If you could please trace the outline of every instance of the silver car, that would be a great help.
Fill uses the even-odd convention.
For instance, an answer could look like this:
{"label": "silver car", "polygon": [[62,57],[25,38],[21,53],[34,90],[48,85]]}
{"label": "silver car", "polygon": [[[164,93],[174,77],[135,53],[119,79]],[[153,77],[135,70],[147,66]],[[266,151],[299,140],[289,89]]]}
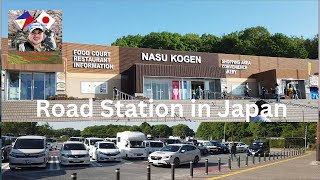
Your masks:
{"label": "silver car", "polygon": [[150,154],[148,158],[148,162],[153,164],[154,165],[167,165],[174,164],[176,168],[177,167],[178,167],[182,164],[187,164],[191,161],[196,165],[197,165],[201,158],[201,154],[199,149],[196,146],[187,144],[172,144],[164,147],[159,151],[156,151]]}

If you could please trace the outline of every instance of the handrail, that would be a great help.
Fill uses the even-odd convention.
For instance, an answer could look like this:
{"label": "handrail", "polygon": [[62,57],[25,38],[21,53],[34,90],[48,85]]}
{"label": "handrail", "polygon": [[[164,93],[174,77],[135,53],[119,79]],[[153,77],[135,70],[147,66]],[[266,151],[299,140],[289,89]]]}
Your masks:
{"label": "handrail", "polygon": [[113,90],[113,100],[132,100],[136,99],[135,97],[119,90],[115,88]]}

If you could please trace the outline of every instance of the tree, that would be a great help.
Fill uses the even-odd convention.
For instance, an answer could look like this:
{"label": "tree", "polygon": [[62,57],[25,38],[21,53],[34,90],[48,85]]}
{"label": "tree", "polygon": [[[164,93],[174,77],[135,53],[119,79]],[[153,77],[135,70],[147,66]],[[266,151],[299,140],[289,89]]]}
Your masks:
{"label": "tree", "polygon": [[147,135],[148,134],[152,134],[152,129],[151,125],[146,122],[143,122],[140,126],[141,129],[143,133]]}
{"label": "tree", "polygon": [[37,126],[37,134],[43,136],[47,136],[49,137],[54,136],[54,132],[52,128],[49,124],[50,123],[46,122],[44,124]]}
{"label": "tree", "polygon": [[125,38],[125,36],[121,38],[119,38],[114,42],[110,45],[114,46],[127,47],[131,47],[135,48],[140,47],[142,39],[143,39],[143,36],[139,35],[130,35],[126,36]]}
{"label": "tree", "polygon": [[154,125],[152,128],[152,136],[155,137],[166,138],[172,135],[172,130],[169,126],[162,124],[160,125]]}
{"label": "tree", "polygon": [[23,135],[36,135],[37,131],[37,122],[3,122],[2,125],[1,134],[4,135],[12,135],[16,136]]}
{"label": "tree", "polygon": [[212,123],[206,122],[201,122],[197,130],[196,134],[198,138],[205,139],[209,139],[211,136],[211,126],[210,124]]}
{"label": "tree", "polygon": [[173,126],[172,127],[173,136],[180,136],[183,140],[186,137],[190,136],[194,136],[194,131],[191,129],[186,125],[182,124],[177,124],[179,125]]}
{"label": "tree", "polygon": [[129,131],[137,131],[142,132],[142,131],[140,127],[135,125],[136,126],[131,126],[129,129]]}

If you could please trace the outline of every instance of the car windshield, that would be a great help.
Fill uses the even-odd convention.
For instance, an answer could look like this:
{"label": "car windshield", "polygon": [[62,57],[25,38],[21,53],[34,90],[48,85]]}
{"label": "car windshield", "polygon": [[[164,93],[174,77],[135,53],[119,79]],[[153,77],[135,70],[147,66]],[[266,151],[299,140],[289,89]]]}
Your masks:
{"label": "car windshield", "polygon": [[166,151],[173,152],[177,152],[180,148],[180,146],[167,146],[163,147],[160,151]]}
{"label": "car windshield", "polygon": [[100,149],[117,149],[117,147],[112,143],[100,143],[99,146]]}
{"label": "car windshield", "polygon": [[150,142],[150,147],[163,147],[163,143],[161,142]]}
{"label": "car windshield", "polygon": [[177,139],[167,139],[166,142],[168,144],[182,143]]}
{"label": "car windshield", "polygon": [[71,141],[77,141],[82,142],[82,138],[76,138],[72,137],[68,140]]}
{"label": "car windshield", "polygon": [[67,143],[69,144],[64,144],[63,150],[86,150],[85,146],[83,145],[85,144],[80,144],[76,143],[72,144],[73,143]]}
{"label": "car windshield", "polygon": [[44,139],[18,139],[15,144],[14,147],[14,149],[44,149]]}
{"label": "car windshield", "polygon": [[130,148],[144,148],[145,146],[143,141],[130,141]]}
{"label": "car windshield", "polygon": [[214,141],[210,141],[212,146],[217,146],[218,144],[218,142]]}
{"label": "car windshield", "polygon": [[90,141],[90,145],[94,145],[96,142],[103,141],[102,139],[91,139]]}

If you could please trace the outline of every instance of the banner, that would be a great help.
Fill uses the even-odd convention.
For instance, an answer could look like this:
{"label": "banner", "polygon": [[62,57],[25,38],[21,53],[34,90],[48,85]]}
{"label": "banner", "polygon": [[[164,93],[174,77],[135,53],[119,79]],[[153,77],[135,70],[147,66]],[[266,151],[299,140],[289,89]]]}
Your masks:
{"label": "banner", "polygon": [[175,100],[179,100],[180,99],[179,92],[179,81],[172,81],[172,99]]}
{"label": "banner", "polygon": [[9,10],[8,15],[8,64],[62,64],[62,10]]}

